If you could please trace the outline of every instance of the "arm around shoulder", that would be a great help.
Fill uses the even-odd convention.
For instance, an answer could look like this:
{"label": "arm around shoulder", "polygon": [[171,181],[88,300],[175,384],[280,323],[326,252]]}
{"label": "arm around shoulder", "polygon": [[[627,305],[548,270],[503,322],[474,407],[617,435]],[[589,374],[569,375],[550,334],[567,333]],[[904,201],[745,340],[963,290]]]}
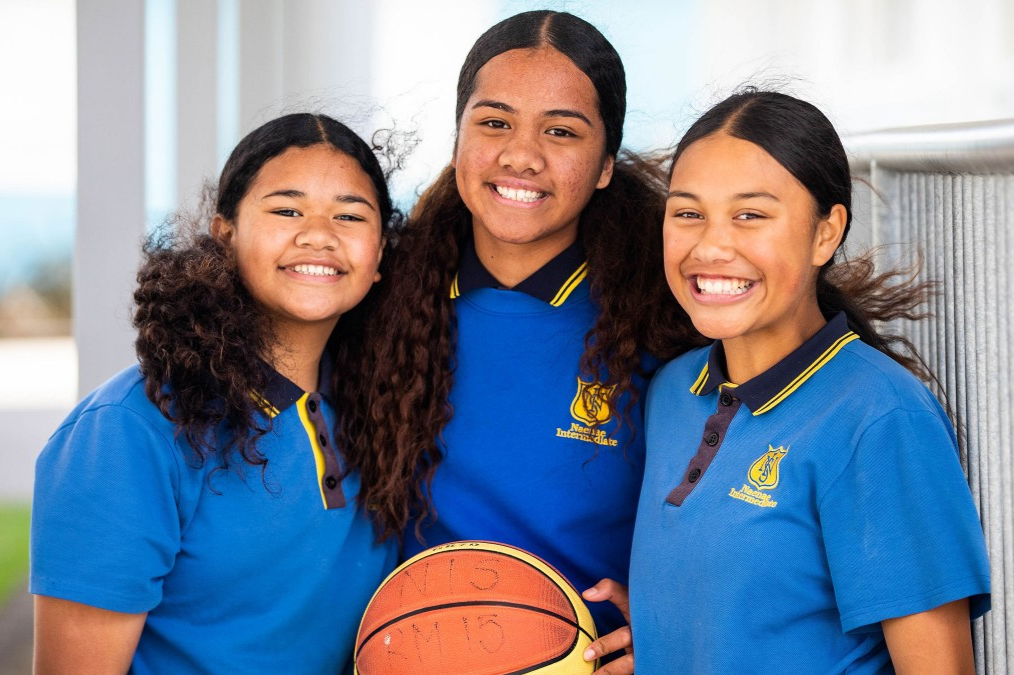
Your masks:
{"label": "arm around shoulder", "polygon": [[146,619],[146,613],[134,614],[116,612],[53,597],[36,595],[35,600],[35,614],[34,671],[36,675],[61,675],[65,673],[93,673],[100,674],[127,673]]}

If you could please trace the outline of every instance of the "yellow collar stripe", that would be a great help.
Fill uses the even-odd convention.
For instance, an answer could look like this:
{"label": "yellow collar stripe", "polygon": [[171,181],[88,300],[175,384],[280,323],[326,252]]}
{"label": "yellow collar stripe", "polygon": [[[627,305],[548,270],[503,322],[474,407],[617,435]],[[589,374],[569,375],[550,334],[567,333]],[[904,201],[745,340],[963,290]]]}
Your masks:
{"label": "yellow collar stripe", "polygon": [[573,291],[587,276],[587,262],[583,262],[564,284],[550,303],[553,307],[558,307],[562,305]]}
{"label": "yellow collar stripe", "polygon": [[259,394],[255,392],[251,392],[250,396],[253,401],[261,408],[263,412],[271,418],[273,418],[280,414],[280,411],[269,402],[269,401]]}
{"label": "yellow collar stripe", "polygon": [[754,417],[770,410],[790,395],[823,366],[827,363],[848,343],[859,338],[854,332],[850,331],[832,344],[824,353],[776,395],[753,413]]}
{"label": "yellow collar stripe", "polygon": [[692,394],[699,395],[708,378],[708,365],[706,362],[697,379],[690,389]]}
{"label": "yellow collar stripe", "polygon": [[314,426],[310,420],[306,408],[309,393],[305,393],[296,403],[300,419],[308,436],[315,462],[318,486],[325,510],[328,508],[327,499],[322,484],[326,467],[326,461],[323,454],[323,451],[319,444]]}
{"label": "yellow collar stripe", "polygon": [[460,295],[458,279],[458,274],[456,273],[450,289],[450,299],[457,299]]}

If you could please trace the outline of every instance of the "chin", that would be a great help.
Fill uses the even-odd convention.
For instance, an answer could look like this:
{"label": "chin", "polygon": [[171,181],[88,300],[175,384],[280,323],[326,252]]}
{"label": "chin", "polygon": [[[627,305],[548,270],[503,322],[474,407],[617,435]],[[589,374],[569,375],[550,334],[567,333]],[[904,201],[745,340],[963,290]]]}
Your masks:
{"label": "chin", "polygon": [[744,333],[742,327],[729,322],[715,319],[703,318],[696,318],[691,315],[691,319],[697,331],[709,339],[718,340],[725,340],[738,337]]}

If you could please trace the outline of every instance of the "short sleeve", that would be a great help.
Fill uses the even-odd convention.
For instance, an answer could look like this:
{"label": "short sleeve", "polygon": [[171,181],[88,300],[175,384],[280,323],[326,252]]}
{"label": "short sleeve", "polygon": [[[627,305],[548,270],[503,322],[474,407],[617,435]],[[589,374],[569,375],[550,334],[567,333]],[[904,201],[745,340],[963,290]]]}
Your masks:
{"label": "short sleeve", "polygon": [[982,530],[958,457],[953,433],[942,413],[934,410],[894,410],[869,426],[862,434],[849,464],[820,500],[819,512],[832,580],[844,631],[878,630],[881,620],[922,612],[961,598],[970,598],[973,618],[989,609],[989,568]]}
{"label": "short sleeve", "polygon": [[173,439],[138,413],[120,405],[106,405],[85,412],[56,432],[37,459],[31,531],[31,564],[30,593],[61,598],[114,611],[137,613],[148,611],[161,601],[162,578],[171,570],[180,545],[180,520],[177,507],[179,473]]}

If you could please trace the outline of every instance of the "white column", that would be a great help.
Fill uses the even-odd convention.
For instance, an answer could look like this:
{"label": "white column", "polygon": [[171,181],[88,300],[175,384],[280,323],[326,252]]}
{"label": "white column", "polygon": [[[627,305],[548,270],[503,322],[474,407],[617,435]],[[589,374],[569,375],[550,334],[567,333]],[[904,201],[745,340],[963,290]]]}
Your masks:
{"label": "white column", "polygon": [[84,394],[134,360],[134,333],[130,325],[132,294],[139,256],[139,245],[144,232],[144,3],[133,0],[77,0],[78,156],[77,225],[74,265],[73,292],[74,329],[79,355],[79,391]]}
{"label": "white column", "polygon": [[270,118],[277,116],[282,104],[284,62],[283,55],[283,25],[284,5],[282,0],[245,0],[239,4],[239,132],[241,137]]}
{"label": "white column", "polygon": [[356,0],[301,0],[285,4],[284,40],[285,56],[284,96],[287,108],[311,109],[342,117],[348,115],[364,117],[371,113],[372,105],[371,71],[373,36],[373,4]]}
{"label": "white column", "polygon": [[218,86],[217,54],[218,40],[218,3],[207,0],[176,0],[177,34],[177,203],[181,208],[194,207],[199,203],[200,191],[204,181],[214,179],[218,169],[217,144]]}
{"label": "white column", "polygon": [[240,133],[245,134],[260,124],[280,114],[299,111],[322,112],[338,116],[364,134],[371,130],[374,104],[371,72],[374,10],[370,3],[347,0],[245,0],[239,5],[240,45],[239,103]]}

